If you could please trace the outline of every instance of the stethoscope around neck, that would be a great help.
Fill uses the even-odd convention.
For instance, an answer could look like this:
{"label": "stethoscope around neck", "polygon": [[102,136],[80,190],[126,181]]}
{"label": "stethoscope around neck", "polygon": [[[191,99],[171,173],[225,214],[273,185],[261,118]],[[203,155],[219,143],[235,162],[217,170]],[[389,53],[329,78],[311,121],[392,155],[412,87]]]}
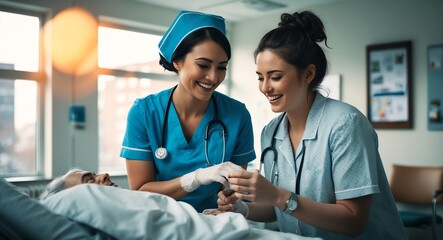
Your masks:
{"label": "stethoscope around neck", "polygon": [[[276,170],[275,168],[278,158],[278,153],[275,147],[275,137],[278,130],[283,120],[286,113],[284,113],[279,116],[278,122],[273,132],[271,139],[271,145],[267,147],[263,150],[261,155],[260,160],[259,172],[261,172],[262,166],[264,163],[265,156],[268,152],[272,152],[273,156],[273,162],[270,173],[270,178],[271,183],[275,184],[278,179],[279,172],[277,168]],[[303,139],[302,141],[302,145],[303,143],[302,150],[302,158],[300,164],[296,182],[296,194],[300,194],[300,182],[303,164],[304,163],[305,147]],[[294,155],[294,160],[295,158],[295,153]]]}
{"label": "stethoscope around neck", "polygon": [[[223,152],[222,159],[221,163],[223,163],[225,159],[226,145],[226,140],[227,130],[225,124],[219,119],[218,114],[218,110],[216,101],[214,96],[212,94],[211,98],[214,105],[214,116],[212,120],[206,125],[204,142],[205,140],[205,155],[208,167],[214,165],[209,161],[208,150],[208,143],[210,134],[211,126],[218,124],[222,127],[221,134],[222,132],[223,148]],[[167,125],[167,121],[173,93],[177,87],[177,84],[171,91],[169,95],[167,104],[162,124],[161,145],[156,149],[155,153],[155,157],[159,159],[164,159],[168,156],[168,152],[165,147],[165,134]]]}

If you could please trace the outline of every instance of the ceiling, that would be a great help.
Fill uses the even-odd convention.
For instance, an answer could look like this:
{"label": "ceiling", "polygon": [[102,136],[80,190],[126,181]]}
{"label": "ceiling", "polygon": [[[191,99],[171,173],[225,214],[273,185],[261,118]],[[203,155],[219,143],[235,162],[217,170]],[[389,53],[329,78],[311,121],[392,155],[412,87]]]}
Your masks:
{"label": "ceiling", "polygon": [[251,18],[255,18],[274,13],[279,13],[295,11],[298,9],[306,9],[311,6],[334,2],[342,0],[134,0],[136,1],[158,6],[164,7],[177,10],[183,10],[200,11],[220,15],[229,21],[239,21]]}

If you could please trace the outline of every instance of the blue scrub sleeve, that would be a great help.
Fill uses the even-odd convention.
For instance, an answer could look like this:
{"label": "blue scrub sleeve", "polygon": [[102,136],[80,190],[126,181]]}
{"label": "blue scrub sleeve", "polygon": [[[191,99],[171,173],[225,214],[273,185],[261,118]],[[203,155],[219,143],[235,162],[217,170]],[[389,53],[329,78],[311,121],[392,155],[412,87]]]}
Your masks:
{"label": "blue scrub sleeve", "polygon": [[231,161],[239,165],[246,164],[250,162],[256,158],[254,147],[254,140],[253,131],[250,113],[249,113],[244,104],[243,105],[244,110],[241,117],[242,121],[237,138],[237,140],[234,151]]}
{"label": "blue scrub sleeve", "polygon": [[120,157],[137,160],[153,160],[153,156],[151,146],[146,127],[149,120],[148,115],[142,105],[144,103],[137,98],[133,105],[130,109],[128,114],[126,130],[123,141],[122,146],[120,153]]}

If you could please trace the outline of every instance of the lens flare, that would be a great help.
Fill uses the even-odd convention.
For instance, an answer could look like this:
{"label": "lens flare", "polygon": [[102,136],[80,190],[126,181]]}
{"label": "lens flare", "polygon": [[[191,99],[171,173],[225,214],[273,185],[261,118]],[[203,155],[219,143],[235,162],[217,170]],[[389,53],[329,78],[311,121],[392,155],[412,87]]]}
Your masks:
{"label": "lens flare", "polygon": [[69,7],[58,14],[51,20],[51,39],[50,46],[53,64],[58,70],[69,74],[78,75],[83,75],[95,70],[97,63],[97,54],[98,24],[95,18],[87,11],[79,7]]}

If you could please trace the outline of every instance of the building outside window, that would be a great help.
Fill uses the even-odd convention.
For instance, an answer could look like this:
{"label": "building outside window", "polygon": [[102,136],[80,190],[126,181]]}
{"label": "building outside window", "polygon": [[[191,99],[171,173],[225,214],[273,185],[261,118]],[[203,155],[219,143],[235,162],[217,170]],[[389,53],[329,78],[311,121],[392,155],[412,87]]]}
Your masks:
{"label": "building outside window", "polygon": [[39,97],[38,86],[41,81],[42,71],[40,65],[40,39],[41,21],[42,17],[35,13],[18,11],[13,9],[6,9],[0,8],[0,128],[0,176],[12,176],[35,175],[40,173],[42,166],[42,161],[38,156],[38,141],[37,133],[40,128],[40,124],[37,120],[39,106],[38,101]]}

